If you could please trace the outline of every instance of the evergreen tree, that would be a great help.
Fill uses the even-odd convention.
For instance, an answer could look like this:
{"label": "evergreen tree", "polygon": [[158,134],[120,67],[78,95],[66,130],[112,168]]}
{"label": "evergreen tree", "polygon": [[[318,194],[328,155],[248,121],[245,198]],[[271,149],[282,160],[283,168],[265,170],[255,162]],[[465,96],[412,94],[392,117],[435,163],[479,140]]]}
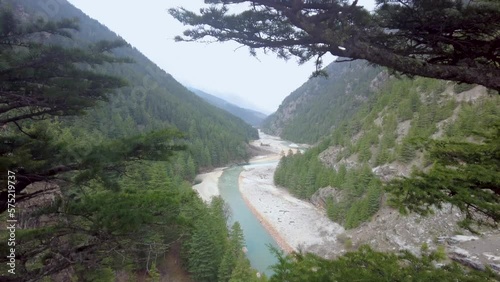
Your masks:
{"label": "evergreen tree", "polygon": [[368,214],[371,215],[375,214],[379,209],[380,207],[382,194],[383,194],[382,190],[382,186],[380,182],[374,179],[370,182],[366,195]]}
{"label": "evergreen tree", "polygon": [[367,246],[362,246],[358,251],[348,253],[333,260],[324,259],[312,254],[295,253],[285,256],[278,252],[278,263],[272,267],[276,273],[270,278],[270,282],[289,281],[293,282],[312,281],[414,281],[496,281],[500,277],[490,270],[482,271],[464,269],[455,263],[436,268],[435,263],[441,259],[437,252],[423,254],[422,257],[417,257],[407,251],[396,253],[386,253],[374,251]]}
{"label": "evergreen tree", "polygon": [[213,230],[210,225],[212,223],[206,219],[196,222],[196,228],[190,240],[189,246],[188,269],[189,271],[197,281],[217,281],[218,266],[219,267],[217,258],[221,258],[217,250],[212,246],[220,244],[216,241],[225,238],[220,238],[211,232]]}
{"label": "evergreen tree", "polygon": [[229,280],[229,282],[251,282],[258,281],[258,279],[255,271],[251,269],[249,260],[245,257],[243,253],[239,253],[241,254],[237,257],[236,264],[236,265],[233,271]]}
{"label": "evergreen tree", "polygon": [[[0,163],[2,170],[15,172],[17,178],[16,191],[18,203],[38,197],[42,191],[25,191],[29,184],[43,188],[43,192],[55,198],[37,211],[34,207],[25,209],[23,217],[30,217],[29,226],[16,237],[20,244],[17,249],[19,274],[5,279],[38,281],[69,269],[74,270],[75,278],[84,281],[110,280],[115,269],[129,268],[133,271],[150,269],[155,258],[168,251],[173,244],[184,243],[187,234],[196,234],[194,226],[200,214],[210,214],[184,179],[191,180],[195,173],[198,156],[175,152],[185,149],[187,144],[196,144],[200,156],[205,156],[202,166],[211,165],[206,139],[219,143],[218,149],[225,160],[242,158],[241,145],[256,134],[256,130],[196,99],[190,100],[194,96],[165,73],[146,68],[152,64],[114,35],[86,17],[68,3],[60,3],[61,14],[81,17],[83,24],[79,26],[73,21],[46,22],[34,19],[38,2],[23,0],[5,0],[0,2],[0,77],[0,120],[2,127],[0,151]],[[208,232],[217,238],[209,248],[216,257],[222,257],[227,239],[226,215],[212,216],[215,227]],[[172,125],[184,130],[192,119],[200,122],[194,139],[187,141]],[[7,206],[7,189],[0,190],[0,208],[4,213]],[[41,216],[50,219],[48,223],[43,222],[34,228],[30,222],[39,220]],[[144,75],[156,82],[142,88]],[[116,74],[125,76],[131,88],[123,88],[127,83]],[[9,4],[17,8],[12,13],[6,8]],[[212,272],[216,275],[219,266],[217,262]],[[137,63],[133,64],[127,55],[132,55]],[[199,111],[190,111],[191,102]],[[6,189],[8,179],[1,178]]]}
{"label": "evergreen tree", "polygon": [[393,200],[393,204],[397,205],[400,209],[414,211],[425,214],[432,211],[432,206],[440,207],[445,203],[451,203],[467,214],[467,219],[482,222],[481,216],[488,218],[484,223],[497,225],[500,220],[500,181],[500,145],[500,124],[496,123],[489,132],[477,133],[484,139],[483,143],[477,143],[446,141],[433,141],[430,150],[430,154],[434,164],[428,173],[420,172],[415,172],[411,177],[393,181],[388,188],[391,193],[396,196]]}
{"label": "evergreen tree", "polygon": [[[219,273],[218,277],[220,282],[226,282],[230,280],[233,272],[237,264],[238,258],[241,256],[245,256],[242,249],[244,245],[244,239],[242,230],[239,223],[235,222],[232,227],[229,237],[229,242],[224,255],[220,264]],[[251,267],[248,265],[249,269]]]}
{"label": "evergreen tree", "polygon": [[[15,20],[11,12],[4,10],[0,16],[3,26],[0,37],[3,43],[0,52],[2,64],[1,83],[3,107],[0,111],[0,121],[6,128],[2,137],[1,159],[2,169],[15,171],[18,179],[14,190],[18,196],[29,184],[61,178],[64,173],[75,171],[83,172],[76,178],[80,181],[101,176],[103,181],[107,181],[109,174],[122,171],[126,162],[133,159],[145,159],[164,158],[180,147],[165,142],[179,136],[177,133],[163,131],[147,136],[136,136],[125,140],[103,143],[91,148],[74,146],[57,141],[57,129],[49,129],[49,123],[31,121],[58,116],[69,116],[81,114],[84,110],[96,105],[98,101],[107,100],[107,96],[113,89],[126,85],[121,79],[111,76],[97,73],[91,67],[105,63],[130,62],[130,60],[117,58],[109,54],[110,50],[124,45],[124,41],[107,42],[101,41],[85,49],[74,49],[64,48],[59,45],[45,45],[35,40],[36,36],[44,32],[71,40],[70,30],[78,29],[73,21],[64,20],[56,23],[40,23],[23,26]],[[7,199],[7,191],[1,190],[0,195],[0,210],[5,211]],[[33,196],[29,193],[18,197],[18,203]],[[164,140],[159,142],[160,134]],[[116,184],[108,182],[111,186]]]}
{"label": "evergreen tree", "polygon": [[[438,2],[430,0],[410,0],[403,3],[399,1],[377,0],[378,5],[373,14],[358,4],[357,0],[350,3],[343,1],[270,1],[265,0],[249,1],[208,1],[212,6],[201,10],[200,14],[181,8],[173,8],[169,10],[170,14],[184,24],[193,26],[182,35],[177,37],[177,41],[201,41],[208,37],[221,42],[232,40],[249,47],[251,54],[256,55],[256,49],[270,50],[285,59],[296,56],[301,63],[316,58],[316,75],[323,74],[321,57],[327,53],[343,58],[364,59],[406,74],[470,83],[477,83],[496,90],[500,90],[500,75],[497,40],[500,27],[500,5],[495,1],[476,1],[472,3],[452,0],[443,0]],[[253,4],[247,9],[235,14],[224,5],[243,2]],[[492,73],[486,78],[484,73]],[[442,18],[450,19],[443,23]]]}
{"label": "evergreen tree", "polygon": [[188,270],[197,281],[219,281],[219,271],[227,246],[227,242],[228,233],[226,225],[227,215],[225,211],[224,203],[221,198],[214,198],[211,203],[210,212],[200,217],[195,224],[195,229],[188,243]]}

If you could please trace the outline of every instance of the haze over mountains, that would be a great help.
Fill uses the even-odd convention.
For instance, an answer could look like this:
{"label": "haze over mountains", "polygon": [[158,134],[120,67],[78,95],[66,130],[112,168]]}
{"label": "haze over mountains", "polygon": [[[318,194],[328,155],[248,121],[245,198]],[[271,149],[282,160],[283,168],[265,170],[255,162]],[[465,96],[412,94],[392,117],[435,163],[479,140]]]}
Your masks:
{"label": "haze over mountains", "polygon": [[257,111],[248,109],[242,108],[234,104],[230,103],[225,100],[197,89],[189,88],[191,91],[211,104],[232,114],[240,118],[249,124],[255,126],[261,126],[262,121],[268,116],[264,114]]}

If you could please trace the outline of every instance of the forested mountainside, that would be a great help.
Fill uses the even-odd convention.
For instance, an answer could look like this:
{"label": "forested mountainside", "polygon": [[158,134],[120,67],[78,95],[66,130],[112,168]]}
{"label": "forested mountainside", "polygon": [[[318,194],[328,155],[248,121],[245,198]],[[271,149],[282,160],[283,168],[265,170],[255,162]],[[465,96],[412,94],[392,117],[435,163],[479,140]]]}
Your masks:
{"label": "forested mountainside", "polygon": [[[442,182],[453,172],[438,164],[452,164],[454,160],[446,160],[446,156],[453,156],[460,150],[473,154],[474,150],[491,150],[491,156],[495,155],[494,143],[498,140],[495,125],[500,122],[500,97],[484,87],[423,78],[395,78],[382,69],[375,69],[361,62],[355,64],[345,63],[328,67],[329,80],[318,78],[310,80],[286,99],[278,111],[265,121],[267,130],[296,141],[313,142],[323,135],[322,141],[304,154],[290,155],[282,159],[275,175],[275,182],[289,189],[293,194],[322,204],[331,219],[353,229],[369,219],[380,209],[384,193],[382,184],[400,176],[410,177],[417,174],[424,169],[432,175],[439,173]],[[490,208],[499,206],[498,199],[495,195],[483,204],[474,202],[473,197],[491,197],[486,194],[472,196],[464,194],[474,211],[498,221],[498,213]],[[496,166],[484,158],[481,176],[471,173],[467,181],[480,177],[498,179],[499,175]],[[420,188],[414,187],[408,188],[410,193],[425,193],[423,189],[433,184],[429,181]],[[294,136],[291,132],[312,132],[313,137]],[[474,142],[484,142],[485,149],[474,148]],[[454,203],[453,194],[444,201]],[[318,104],[309,97],[314,97],[324,102]],[[336,79],[340,68],[343,79]],[[433,203],[443,203],[437,197]],[[328,119],[335,116],[335,120]]]}
{"label": "forested mountainside", "polygon": [[[257,279],[242,250],[242,233],[237,223],[228,231],[223,201],[215,198],[208,207],[191,188],[197,170],[248,159],[247,142],[257,136],[257,131],[238,118],[207,103],[189,91],[136,50],[119,42],[119,37],[65,1],[1,0],[0,5],[0,102],[2,106],[0,113],[0,163],[2,171],[0,197],[1,228],[5,230],[7,219],[15,220],[14,229],[0,234],[0,253],[5,254],[1,259],[2,281],[114,281],[118,278],[130,280],[159,279],[160,272],[169,274],[174,281],[194,280],[227,281],[231,278],[249,281]],[[79,18],[77,25],[71,21],[58,21],[64,18]],[[50,22],[36,21],[39,16],[45,16]]]}
{"label": "forested mountainside", "polygon": [[240,118],[247,123],[253,126],[261,126],[262,121],[268,116],[264,114],[250,109],[242,108],[238,106],[228,102],[225,100],[212,95],[198,89],[190,88],[191,91],[209,103],[234,115]]}
{"label": "forested mountainside", "polygon": [[[120,48],[114,51],[117,56],[131,58],[133,63],[117,65],[107,65],[102,67],[101,71],[107,74],[121,77],[128,82],[128,86],[118,90],[110,98],[110,102],[89,112],[86,119],[82,119],[78,127],[83,127],[93,131],[105,132],[109,137],[118,138],[134,132],[146,132],[155,128],[166,127],[174,127],[185,133],[190,145],[189,150],[196,161],[197,166],[204,167],[219,166],[230,161],[239,161],[244,160],[248,157],[245,145],[249,140],[258,137],[257,131],[240,120],[227,113],[205,102],[179,83],[169,74],[162,70],[147,58],[135,48]],[[52,20],[56,20],[64,18],[78,18],[80,31],[74,34],[74,40],[65,43],[69,46],[87,45],[92,42],[103,40],[111,41],[119,39],[117,35],[97,21],[90,18],[66,1],[59,1],[54,14],[50,15]],[[32,14],[39,14],[45,6],[38,1],[21,0],[23,1],[6,1],[21,13]]]}
{"label": "forested mountainside", "polygon": [[329,77],[320,77],[312,78],[284,99],[277,111],[264,120],[262,127],[264,132],[281,137],[288,140],[301,143],[314,143],[330,132],[342,122],[352,117],[364,102],[373,95],[373,90],[378,86],[377,81],[382,80],[382,76],[375,79],[380,73],[381,68],[369,67],[365,61],[356,61],[352,62],[333,63],[324,68]]}

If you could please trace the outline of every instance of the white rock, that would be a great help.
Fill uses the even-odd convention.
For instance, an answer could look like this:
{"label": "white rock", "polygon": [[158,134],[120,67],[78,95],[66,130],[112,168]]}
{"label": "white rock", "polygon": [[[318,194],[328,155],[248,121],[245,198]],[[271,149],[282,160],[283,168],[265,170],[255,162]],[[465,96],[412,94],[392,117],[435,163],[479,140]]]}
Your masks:
{"label": "white rock", "polygon": [[457,247],[454,247],[451,251],[451,253],[457,255],[461,257],[467,257],[471,254],[468,251]]}
{"label": "white rock", "polygon": [[488,260],[499,261],[500,261],[500,256],[497,256],[490,253],[483,253],[484,256],[487,257]]}
{"label": "white rock", "polygon": [[451,237],[450,238],[450,243],[458,243],[470,241],[478,240],[479,238],[475,236],[474,236],[456,235]]}

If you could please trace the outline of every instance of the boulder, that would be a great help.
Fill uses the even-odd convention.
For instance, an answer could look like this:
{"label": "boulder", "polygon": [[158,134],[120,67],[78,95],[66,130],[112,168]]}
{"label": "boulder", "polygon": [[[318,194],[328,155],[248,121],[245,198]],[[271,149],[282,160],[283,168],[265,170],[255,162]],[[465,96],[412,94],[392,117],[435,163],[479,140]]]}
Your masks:
{"label": "boulder", "polygon": [[383,166],[379,166],[372,169],[372,172],[379,177],[382,181],[387,182],[391,180],[396,176],[398,175],[398,171],[396,167],[389,165],[381,165]]}
{"label": "boulder", "polygon": [[312,195],[310,200],[312,204],[321,209],[326,210],[326,205],[327,199],[332,199],[334,203],[338,203],[344,200],[345,196],[344,194],[345,194],[343,190],[336,188],[334,188],[329,186],[327,187],[321,188]]}

